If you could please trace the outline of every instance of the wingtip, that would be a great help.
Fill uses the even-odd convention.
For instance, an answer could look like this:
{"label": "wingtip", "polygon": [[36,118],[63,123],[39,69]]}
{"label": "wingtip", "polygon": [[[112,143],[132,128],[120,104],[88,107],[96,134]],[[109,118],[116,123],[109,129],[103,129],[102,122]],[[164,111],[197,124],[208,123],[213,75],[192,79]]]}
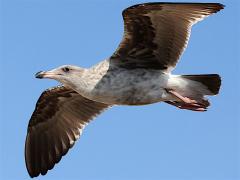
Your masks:
{"label": "wingtip", "polygon": [[192,4],[199,5],[208,5],[212,6],[211,8],[216,10],[216,12],[217,12],[225,8],[225,5],[220,3],[203,3],[199,2],[201,3],[183,2],[149,2],[145,3],[135,4],[133,5],[128,7],[122,11],[122,15],[124,16],[124,14],[130,10],[136,9],[140,7],[147,6],[153,6],[157,5],[161,6],[162,5],[170,4],[177,5],[175,4],[182,5],[187,5],[185,4],[194,5]]}
{"label": "wingtip", "polygon": [[220,3],[216,3],[217,7],[218,12],[219,11],[225,8],[225,5]]}
{"label": "wingtip", "polygon": [[220,10],[224,9],[226,6],[227,5],[221,4],[221,9]]}
{"label": "wingtip", "polygon": [[219,3],[219,6],[222,8],[220,9],[224,9],[226,6],[226,5]]}
{"label": "wingtip", "polygon": [[224,5],[220,3],[209,3],[213,5],[211,6],[210,6],[212,13],[217,13],[225,8],[225,5]]}

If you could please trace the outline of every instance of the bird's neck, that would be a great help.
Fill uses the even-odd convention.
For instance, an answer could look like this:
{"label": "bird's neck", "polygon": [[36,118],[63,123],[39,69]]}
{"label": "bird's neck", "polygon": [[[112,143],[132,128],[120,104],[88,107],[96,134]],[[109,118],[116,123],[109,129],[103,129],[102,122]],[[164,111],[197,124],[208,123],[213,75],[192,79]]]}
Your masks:
{"label": "bird's neck", "polygon": [[69,88],[71,88],[83,96],[87,98],[91,99],[92,96],[94,96],[93,91],[96,86],[103,77],[107,72],[109,67],[109,63],[106,59],[106,61],[103,61],[96,65],[88,69],[84,69],[84,71],[80,74],[82,75],[76,75],[70,85],[71,87]]}
{"label": "bird's neck", "polygon": [[101,78],[101,76],[99,74],[91,72],[91,69],[85,69],[84,73],[80,76],[76,76],[72,82],[67,85],[71,87],[70,88],[74,90],[83,96],[90,99],[92,95],[92,92],[94,88]]}

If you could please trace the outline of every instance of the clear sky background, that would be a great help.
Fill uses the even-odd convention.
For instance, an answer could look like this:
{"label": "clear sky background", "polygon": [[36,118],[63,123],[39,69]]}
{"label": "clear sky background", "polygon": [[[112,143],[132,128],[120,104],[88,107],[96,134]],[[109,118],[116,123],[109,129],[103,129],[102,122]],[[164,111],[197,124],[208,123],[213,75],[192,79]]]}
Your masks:
{"label": "clear sky background", "polygon": [[[240,1],[236,0],[216,0],[226,5],[224,10],[204,20],[193,27],[189,45],[173,73],[180,74],[219,73],[222,77],[222,87],[219,95],[211,98],[212,105],[207,112],[201,113],[181,110],[163,103],[134,107],[115,107],[105,112],[87,126],[81,138],[63,159],[46,176],[35,179],[104,180],[235,180],[240,179],[240,140],[239,127],[240,113],[239,76],[240,68],[239,23]],[[88,67],[108,57],[113,53],[121,39],[123,33],[122,10],[131,5],[146,1],[130,0],[113,1],[107,0],[90,0],[86,1],[76,0],[1,0],[0,39],[0,129],[0,180],[25,180],[30,179],[25,168],[24,153],[24,145],[28,122],[33,111],[37,100],[43,90],[59,84],[52,80],[39,80],[34,78],[34,74],[40,70],[48,70],[64,64],[71,64]],[[210,0],[200,2],[215,2]]]}

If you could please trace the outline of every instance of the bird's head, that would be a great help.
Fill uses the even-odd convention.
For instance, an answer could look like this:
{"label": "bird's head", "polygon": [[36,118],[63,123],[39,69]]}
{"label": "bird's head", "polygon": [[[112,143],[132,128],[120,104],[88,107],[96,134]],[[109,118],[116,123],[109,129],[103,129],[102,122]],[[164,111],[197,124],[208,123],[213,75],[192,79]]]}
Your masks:
{"label": "bird's head", "polygon": [[83,72],[85,71],[85,69],[77,66],[69,65],[64,65],[57,68],[47,71],[40,71],[35,74],[35,77],[38,78],[42,79],[43,78],[53,79],[58,81],[65,85],[73,86],[72,85],[74,80],[81,77]]}

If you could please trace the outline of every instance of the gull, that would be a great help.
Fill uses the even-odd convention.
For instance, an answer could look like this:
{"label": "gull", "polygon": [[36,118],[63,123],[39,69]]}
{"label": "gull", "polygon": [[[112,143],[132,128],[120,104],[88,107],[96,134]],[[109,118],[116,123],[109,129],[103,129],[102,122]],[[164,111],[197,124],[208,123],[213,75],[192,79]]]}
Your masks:
{"label": "gull", "polygon": [[156,2],[134,5],[129,7],[123,11],[124,27],[124,34],[121,43],[112,56],[88,69],[70,65],[65,65],[49,71],[41,71],[36,74],[36,78],[49,78],[59,81],[62,85],[45,90],[37,101],[35,109],[29,122],[28,127],[25,145],[25,159],[28,172],[31,177],[35,177],[41,174],[45,175],[47,171],[53,168],[74,144],[81,134],[85,126],[95,117],[105,110],[114,105],[145,105],[160,102],[165,102],[178,108],[200,112],[206,111],[210,104],[206,97],[218,94],[222,80],[218,74],[182,75],[174,75],[170,73],[175,67],[188,42],[192,26],[206,17],[221,10],[224,6],[218,3],[162,3]]}

